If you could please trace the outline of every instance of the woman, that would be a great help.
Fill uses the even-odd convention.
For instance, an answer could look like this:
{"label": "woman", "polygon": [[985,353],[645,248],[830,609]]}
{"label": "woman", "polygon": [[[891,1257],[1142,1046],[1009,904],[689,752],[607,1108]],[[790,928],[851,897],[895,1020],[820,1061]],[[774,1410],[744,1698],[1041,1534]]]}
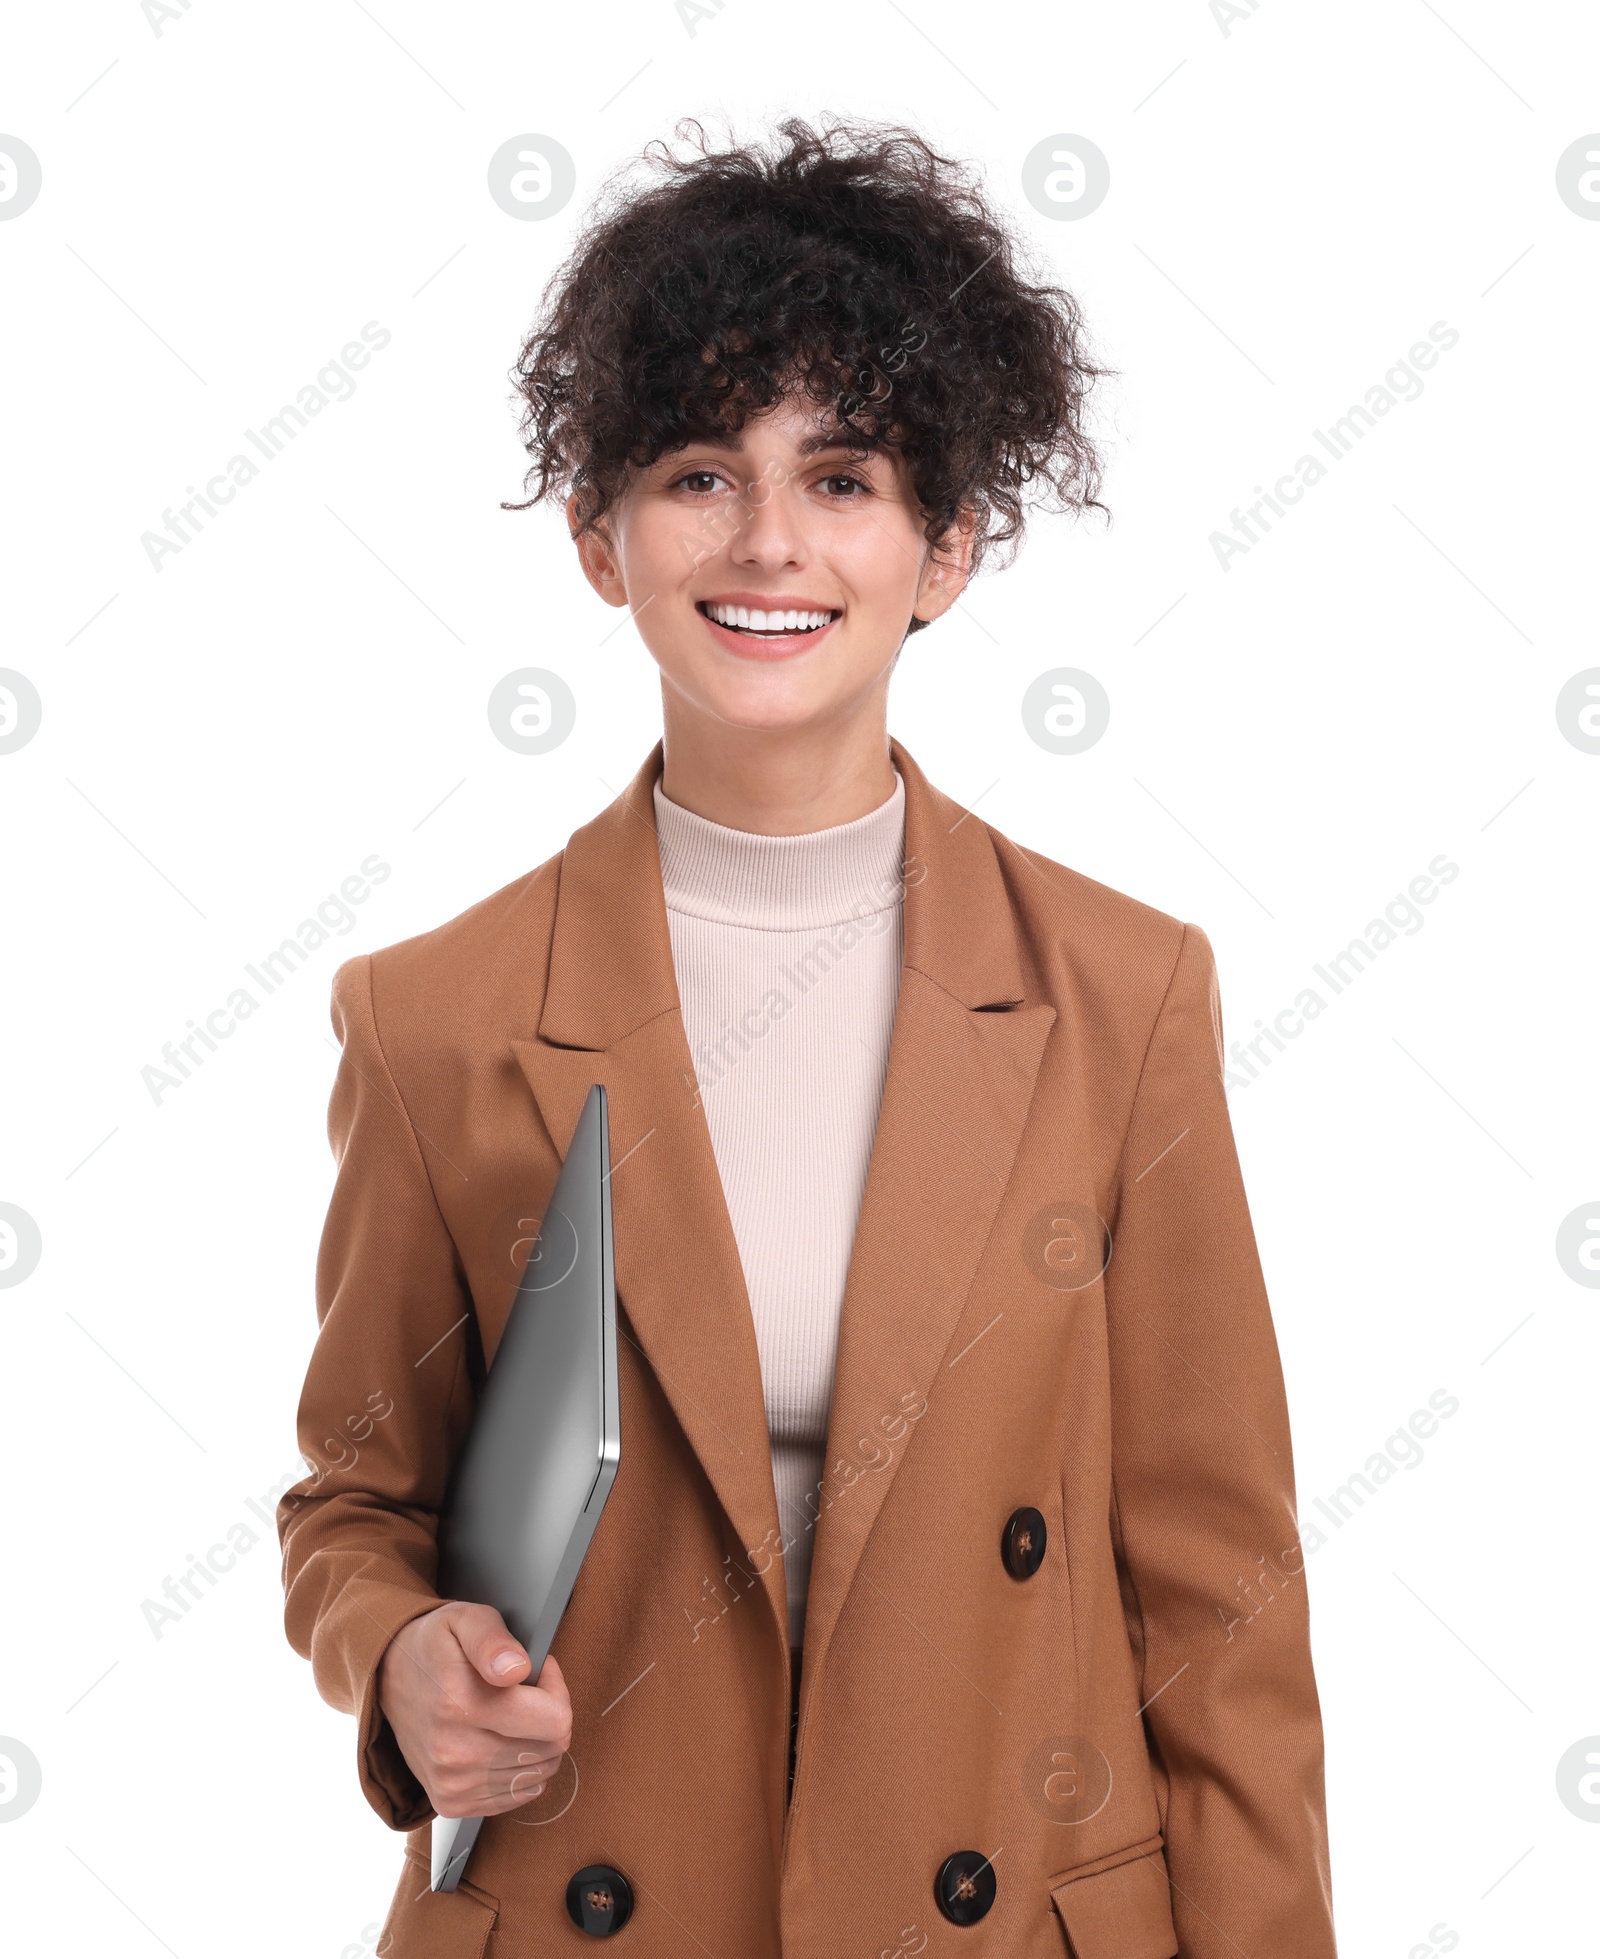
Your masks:
{"label": "woman", "polygon": [[[936,790],[887,727],[887,684],[906,638],[942,616],[991,547],[1020,534],[1022,485],[1039,477],[1071,507],[1100,506],[1082,403],[1095,377],[1071,297],[1023,279],[1015,246],[956,168],[908,133],[785,123],[777,150],[700,153],[592,219],[519,361],[532,502],[560,489],[590,584],[632,617],[660,669],[665,733],[624,792],[552,860],[438,929],[340,968],[333,1017],[344,1051],[329,1118],[339,1169],[317,1272],[320,1328],[299,1415],[308,1460],[348,1431],[360,1445],[282,1500],[288,1633],[329,1701],[357,1715],[360,1781],[408,1855],[379,1950],[399,1957],[533,1959],[583,1936],[625,1936],[640,1953],[809,1959],[961,1948],[1019,1959],[1328,1959],[1332,1952],[1320,1732],[1280,1366],[1225,1106],[1215,968],[1205,933],[1017,845]],[[534,1228],[592,1082],[609,1090],[621,1364],[622,1468],[539,1680],[496,1613],[434,1592],[436,1515]],[[429,1889],[432,1816],[489,1816],[459,1891]]]}

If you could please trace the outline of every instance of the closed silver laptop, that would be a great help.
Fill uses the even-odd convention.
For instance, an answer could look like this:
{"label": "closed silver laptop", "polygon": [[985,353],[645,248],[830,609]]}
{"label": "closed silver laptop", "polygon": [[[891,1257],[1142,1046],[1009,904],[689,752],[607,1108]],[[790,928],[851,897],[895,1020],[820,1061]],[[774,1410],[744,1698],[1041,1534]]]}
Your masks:
{"label": "closed silver laptop", "polygon": [[[522,1277],[470,1431],[453,1472],[440,1529],[439,1596],[494,1606],[531,1658],[533,1683],[546,1659],[619,1466],[620,1444],[608,1115],[605,1089],[598,1083],[589,1092]],[[432,1887],[436,1892],[456,1889],[484,1819],[435,1819],[432,1828]]]}

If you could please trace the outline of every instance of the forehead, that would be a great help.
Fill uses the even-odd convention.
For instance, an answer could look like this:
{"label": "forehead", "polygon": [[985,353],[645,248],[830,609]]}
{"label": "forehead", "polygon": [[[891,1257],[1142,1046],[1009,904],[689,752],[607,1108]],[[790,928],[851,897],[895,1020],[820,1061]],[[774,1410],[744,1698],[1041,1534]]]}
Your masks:
{"label": "forehead", "polygon": [[860,455],[886,452],[883,445],[857,431],[842,426],[834,412],[803,397],[785,395],[770,407],[750,412],[740,430],[724,429],[709,431],[672,451],[675,455],[690,447],[708,448],[740,456],[775,449],[803,459],[830,451],[844,451]]}

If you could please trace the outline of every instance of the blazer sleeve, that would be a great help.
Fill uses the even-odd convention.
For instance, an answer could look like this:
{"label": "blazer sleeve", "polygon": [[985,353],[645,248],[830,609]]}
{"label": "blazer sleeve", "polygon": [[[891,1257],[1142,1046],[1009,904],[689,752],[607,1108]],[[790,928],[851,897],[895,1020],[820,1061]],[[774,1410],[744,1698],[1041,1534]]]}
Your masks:
{"label": "blazer sleeve", "polygon": [[1224,1047],[1214,956],[1204,932],[1187,924],[1142,1066],[1121,1163],[1106,1278],[1112,1388],[1112,1521],[1123,1599],[1155,1777],[1182,1959],[1236,1959],[1239,1953],[1331,1959],[1335,1951],[1325,1811],[1323,1749],[1282,1370],[1223,1088]]}
{"label": "blazer sleeve", "polygon": [[455,1248],[436,1201],[424,1152],[386,1059],[375,1018],[370,954],[341,965],[332,982],[332,1022],[342,1048],[327,1124],[338,1172],[320,1244],[316,1276],[318,1331],[298,1407],[298,1447],[313,1469],[283,1494],[277,1509],[289,1642],[311,1665],[321,1697],[357,1719],[357,1769],[366,1798],[392,1830],[411,1830],[435,1815],[377,1702],[377,1670],[390,1639],[409,1621],[436,1607],[437,1518],[455,1449],[470,1417],[463,1321],[473,1310]]}

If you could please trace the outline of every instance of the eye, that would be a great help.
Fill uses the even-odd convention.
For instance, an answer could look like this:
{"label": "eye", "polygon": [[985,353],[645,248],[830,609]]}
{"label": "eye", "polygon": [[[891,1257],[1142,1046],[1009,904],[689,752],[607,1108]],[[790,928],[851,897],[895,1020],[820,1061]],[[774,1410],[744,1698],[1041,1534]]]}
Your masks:
{"label": "eye", "polygon": [[[863,494],[870,494],[870,486],[861,478],[849,472],[835,472],[820,480],[826,486],[835,486],[841,484],[851,485]],[[846,495],[837,500],[860,500],[855,497]]]}
{"label": "eye", "polygon": [[674,489],[686,487],[697,481],[706,487],[690,489],[690,495],[702,496],[709,494],[710,486],[722,480],[717,471],[702,467],[687,471],[670,483],[668,487]]}

